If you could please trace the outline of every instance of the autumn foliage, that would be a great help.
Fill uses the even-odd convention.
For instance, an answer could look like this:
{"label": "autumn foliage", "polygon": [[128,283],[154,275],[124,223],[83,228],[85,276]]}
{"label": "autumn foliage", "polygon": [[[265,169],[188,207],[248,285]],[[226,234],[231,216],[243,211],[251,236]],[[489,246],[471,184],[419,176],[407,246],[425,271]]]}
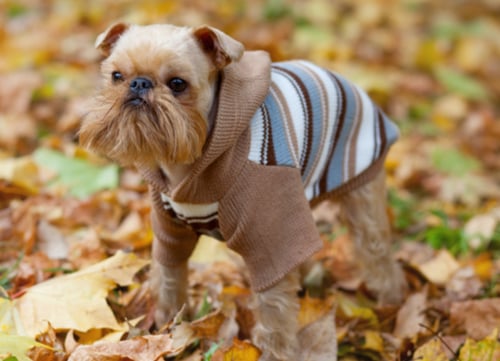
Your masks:
{"label": "autumn foliage", "polygon": [[134,1],[2,0],[0,10],[0,360],[157,360],[163,357],[188,361],[258,360],[260,351],[248,341],[253,324],[248,283],[242,262],[222,244],[203,237],[191,260],[190,292],[194,314],[181,311],[176,319],[159,330],[154,327],[152,301],[148,286],[151,236],[147,188],[134,169],[124,169],[80,148],[76,139],[79,125],[98,83],[100,55],[93,47],[96,36],[116,20],[138,23],[169,22],[181,25],[211,24],[239,39],[249,49],[266,49],[274,59],[307,58],[351,78],[367,91],[400,128],[403,135],[387,157],[390,209],[397,258],[403,263],[411,290],[400,307],[380,307],[361,283],[345,230],[337,224],[335,206],[319,209],[316,213],[325,248],[314,258],[301,293],[300,344],[303,361],[332,360],[335,354],[339,360],[500,360],[500,41],[500,6],[498,1],[367,0],[363,1],[300,0]]}

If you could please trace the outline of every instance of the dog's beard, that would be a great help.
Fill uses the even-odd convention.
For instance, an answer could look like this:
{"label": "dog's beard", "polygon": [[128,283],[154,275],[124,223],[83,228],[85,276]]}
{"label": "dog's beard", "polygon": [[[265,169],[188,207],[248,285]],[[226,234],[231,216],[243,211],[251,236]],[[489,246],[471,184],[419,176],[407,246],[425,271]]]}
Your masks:
{"label": "dog's beard", "polygon": [[158,92],[133,101],[122,96],[116,97],[116,91],[108,94],[104,92],[96,99],[94,108],[89,112],[85,118],[79,133],[80,144],[96,152],[104,155],[123,165],[135,165],[140,164],[153,167],[164,164],[189,164],[201,155],[207,132],[207,123],[199,111],[191,106],[181,104],[169,94]]}

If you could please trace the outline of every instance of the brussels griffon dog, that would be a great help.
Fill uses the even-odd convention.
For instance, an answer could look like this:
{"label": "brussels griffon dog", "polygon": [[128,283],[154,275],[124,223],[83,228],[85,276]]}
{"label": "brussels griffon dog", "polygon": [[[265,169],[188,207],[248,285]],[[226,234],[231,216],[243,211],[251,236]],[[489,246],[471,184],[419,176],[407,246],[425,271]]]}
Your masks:
{"label": "brussels griffon dog", "polygon": [[105,56],[102,66],[103,86],[81,127],[79,137],[83,145],[126,166],[135,166],[149,185],[152,200],[153,254],[158,280],[155,290],[157,296],[156,323],[161,324],[173,316],[187,300],[187,261],[201,234],[207,234],[224,241],[245,260],[255,299],[253,341],[262,351],[261,360],[295,360],[297,353],[299,266],[323,246],[311,212],[311,207],[326,199],[333,199],[340,202],[344,219],[350,230],[367,288],[375,293],[381,303],[396,303],[401,300],[405,286],[403,273],[390,252],[390,228],[385,208],[385,178],[383,164],[388,149],[398,136],[398,129],[372,102],[362,90],[339,75],[306,61],[271,62],[268,53],[261,51],[245,51],[242,44],[219,30],[206,26],[194,28],[160,25],[139,26],[120,23],[112,26],[97,38],[96,46]]}

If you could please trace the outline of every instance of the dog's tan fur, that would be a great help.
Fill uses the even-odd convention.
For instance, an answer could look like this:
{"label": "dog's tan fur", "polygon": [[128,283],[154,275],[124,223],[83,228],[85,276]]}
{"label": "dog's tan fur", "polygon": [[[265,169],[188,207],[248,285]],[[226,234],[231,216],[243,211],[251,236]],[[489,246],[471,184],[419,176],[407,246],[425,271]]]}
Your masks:
{"label": "dog's tan fur", "polygon": [[[189,167],[201,154],[210,129],[210,112],[216,97],[216,83],[219,70],[231,62],[238,60],[244,50],[242,45],[216,29],[205,27],[194,29],[163,25],[130,28],[123,24],[116,24],[98,37],[96,45],[106,57],[102,65],[104,85],[80,131],[80,143],[95,151],[104,154],[122,164],[161,168],[173,184],[182,179]],[[385,177],[382,171],[374,180],[340,199],[343,217],[351,232],[357,254],[362,264],[364,279],[368,288],[378,295],[380,302],[396,303],[401,301],[405,284],[402,271],[391,257],[390,246],[390,229],[385,208]],[[298,271],[293,271],[273,287],[255,295],[255,314],[257,323],[253,333],[253,340],[263,351],[262,360],[294,360],[296,355],[299,305],[296,293],[300,287]],[[157,295],[156,321],[160,325],[171,319],[187,300],[187,263],[176,267],[155,266],[154,290]],[[147,76],[155,85],[142,99],[149,105],[141,110],[126,106],[130,80],[139,76]],[[185,78],[190,86],[184,93],[174,95],[166,84],[173,77]],[[115,70],[121,72],[124,80],[112,81],[112,74]]]}

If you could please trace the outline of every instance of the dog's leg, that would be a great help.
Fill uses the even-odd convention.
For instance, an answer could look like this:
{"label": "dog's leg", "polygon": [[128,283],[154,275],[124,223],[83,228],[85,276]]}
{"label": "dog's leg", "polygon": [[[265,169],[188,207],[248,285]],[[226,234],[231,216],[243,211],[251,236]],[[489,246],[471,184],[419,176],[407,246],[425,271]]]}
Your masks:
{"label": "dog's leg", "polygon": [[157,301],[155,315],[155,321],[158,328],[161,327],[172,319],[187,301],[188,277],[188,270],[187,263],[184,263],[179,266],[174,267],[170,267],[162,265],[154,261],[152,272],[152,292],[156,297]]}
{"label": "dog's leg", "polygon": [[360,261],[363,277],[368,289],[376,294],[380,304],[397,304],[402,301],[406,287],[406,282],[401,267],[393,258],[391,252],[391,232],[386,210],[386,199],[385,172],[381,171],[373,181],[343,196],[341,200],[342,215],[348,227],[354,242],[356,255]]}
{"label": "dog's leg", "polygon": [[297,293],[300,288],[299,271],[295,270],[287,275],[284,279],[270,289],[262,292],[256,293],[254,309],[256,319],[256,323],[253,333],[253,342],[260,348],[263,353],[259,361],[291,361],[296,360],[297,354],[297,342],[299,305]]}

